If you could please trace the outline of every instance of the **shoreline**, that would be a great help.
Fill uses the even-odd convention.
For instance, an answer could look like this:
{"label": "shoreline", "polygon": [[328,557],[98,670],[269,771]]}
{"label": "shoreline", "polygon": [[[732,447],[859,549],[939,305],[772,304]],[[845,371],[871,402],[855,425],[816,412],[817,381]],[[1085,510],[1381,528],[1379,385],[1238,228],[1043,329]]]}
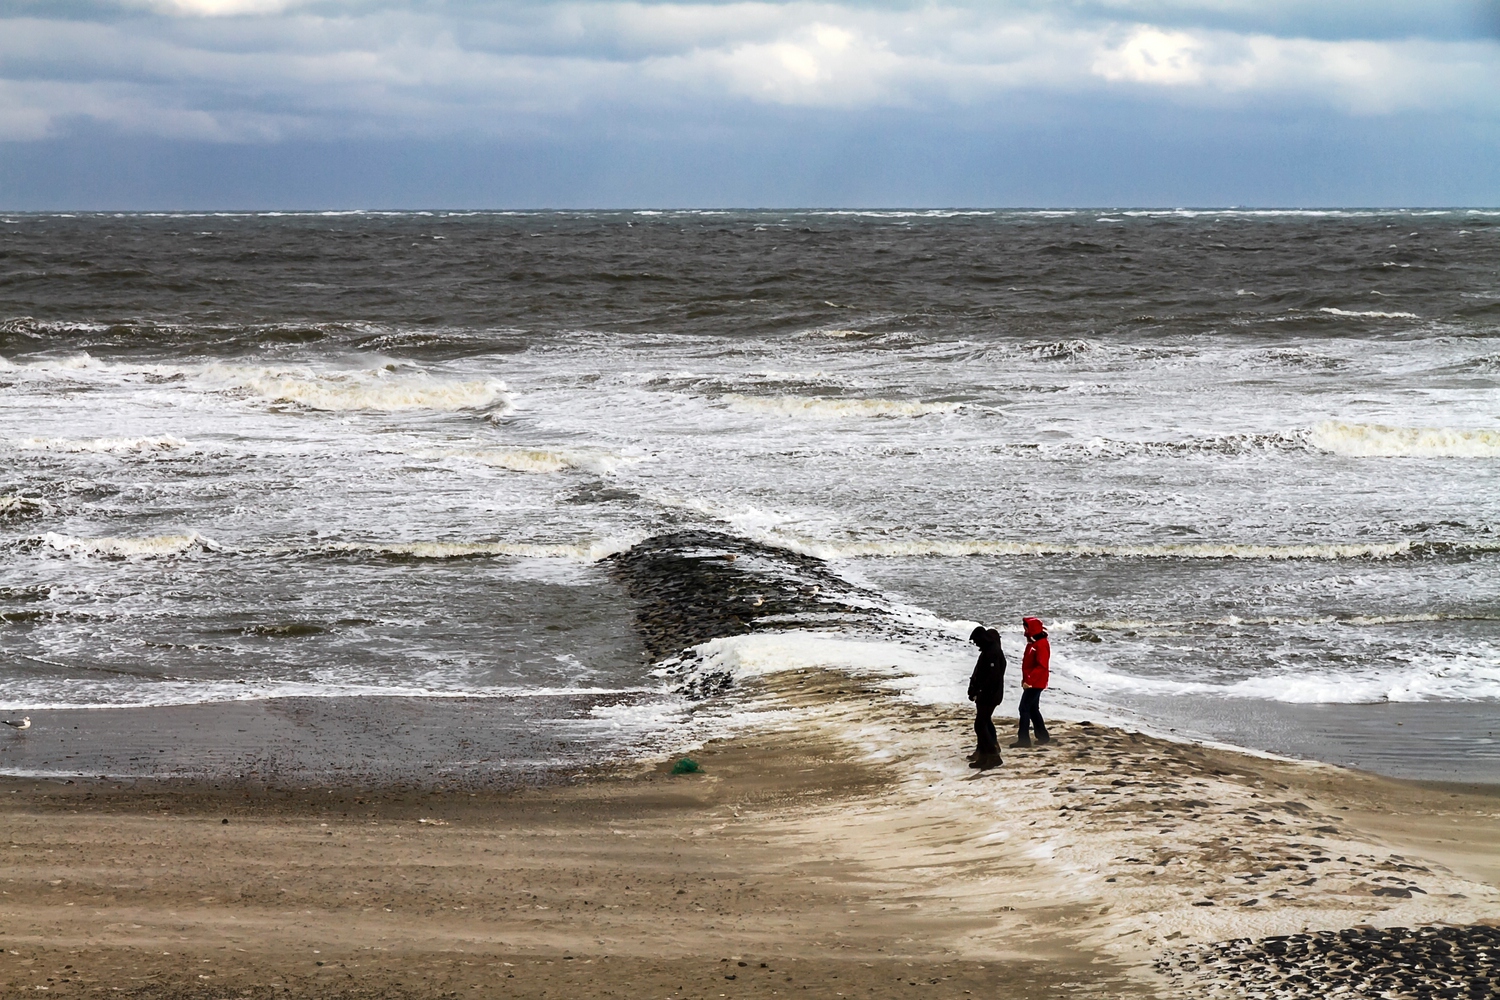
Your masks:
{"label": "shoreline", "polygon": [[503,977],[508,996],[771,996],[811,989],[881,996],[1010,989],[1031,997],[1150,996],[1168,988],[1162,957],[1222,941],[1367,926],[1500,923],[1500,789],[1406,780],[1171,741],[1100,725],[1059,721],[1052,746],[1007,752],[1001,769],[976,773],[965,766],[970,720],[962,708],[920,706],[850,675],[799,669],[747,684],[744,704],[761,722],[692,752],[702,774],[670,776],[670,761],[597,767],[576,782],[499,788],[265,784],[237,781],[101,782],[0,778],[0,813],[10,880],[0,898],[0,989],[194,996],[242,990],[293,996],[480,996]]}
{"label": "shoreline", "polygon": [[[479,748],[485,757],[452,752],[475,749],[475,739],[510,740],[516,736],[516,716],[503,710],[519,700],[513,696],[461,695],[404,695],[286,696],[162,705],[86,706],[31,711],[47,721],[23,734],[0,730],[0,781],[227,782],[293,787],[311,783],[376,789],[389,786],[515,788],[591,779],[601,773],[643,765],[662,756],[662,740],[608,753],[607,764],[598,764],[599,751],[579,741],[551,741],[554,746],[570,746],[578,757],[505,761],[500,768],[474,769],[473,764],[494,764],[514,743]],[[1173,727],[1119,709],[1099,707],[1092,712],[1065,695],[1050,709],[1061,716],[1094,715],[1107,727],[1140,732],[1157,739],[1284,762],[1334,767],[1357,774],[1426,786],[1500,791],[1500,778],[1453,776],[1479,769],[1447,766],[1423,767],[1423,773],[1396,773],[1341,760],[1261,747],[1216,735]],[[134,755],[142,761],[152,752],[170,754],[168,770],[107,770]],[[424,716],[421,738],[401,745],[397,733],[414,716]],[[39,749],[34,744],[50,737],[49,730],[72,744]],[[584,705],[597,694],[568,695]],[[107,718],[113,725],[81,725]],[[153,740],[171,741],[168,748],[155,747]],[[1009,705],[1002,705],[996,718],[1004,718]],[[667,742],[692,743],[690,736]]]}

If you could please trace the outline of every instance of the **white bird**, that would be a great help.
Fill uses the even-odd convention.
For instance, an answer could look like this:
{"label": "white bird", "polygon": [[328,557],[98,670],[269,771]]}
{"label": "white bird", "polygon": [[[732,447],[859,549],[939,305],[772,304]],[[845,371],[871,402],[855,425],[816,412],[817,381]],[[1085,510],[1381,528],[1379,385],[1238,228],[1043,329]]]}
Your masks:
{"label": "white bird", "polygon": [[31,721],[29,716],[25,716],[18,720],[9,720],[11,719],[2,720],[4,725],[20,730],[28,729],[31,725]]}

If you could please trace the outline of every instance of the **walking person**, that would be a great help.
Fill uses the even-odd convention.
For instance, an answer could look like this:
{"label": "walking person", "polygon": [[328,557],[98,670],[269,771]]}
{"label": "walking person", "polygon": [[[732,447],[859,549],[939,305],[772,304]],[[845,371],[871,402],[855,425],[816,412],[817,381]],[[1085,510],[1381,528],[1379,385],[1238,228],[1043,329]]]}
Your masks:
{"label": "walking person", "polygon": [[999,765],[1002,761],[998,741],[998,737],[992,718],[993,712],[1003,699],[1003,686],[1006,662],[999,635],[996,630],[978,626],[971,632],[970,642],[979,647],[980,652],[968,686],[968,699],[975,703],[976,713],[974,726],[977,739],[976,749],[970,756],[970,767],[983,770]]}
{"label": "walking person", "polygon": [[1034,727],[1037,745],[1045,745],[1051,740],[1039,709],[1039,698],[1049,684],[1050,643],[1042,621],[1034,617],[1026,617],[1021,620],[1027,641],[1022,660],[1022,692],[1019,709],[1019,728],[1017,741],[1009,745],[1013,748],[1023,748],[1032,746],[1029,730]]}

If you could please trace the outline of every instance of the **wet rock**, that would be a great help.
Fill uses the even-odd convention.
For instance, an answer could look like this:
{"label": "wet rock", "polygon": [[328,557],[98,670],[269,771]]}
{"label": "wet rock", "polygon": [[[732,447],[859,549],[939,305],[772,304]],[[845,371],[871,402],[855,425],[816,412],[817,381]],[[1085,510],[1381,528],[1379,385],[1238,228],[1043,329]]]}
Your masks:
{"label": "wet rock", "polygon": [[610,571],[638,604],[637,628],[653,657],[663,657],[714,638],[743,634],[762,628],[827,627],[831,619],[868,623],[885,615],[865,603],[878,596],[861,590],[835,574],[822,559],[718,532],[691,530],[654,536],[607,560]]}
{"label": "wet rock", "polygon": [[1164,955],[1156,968],[1172,980],[1179,996],[1244,996],[1267,995],[1288,998],[1314,998],[1337,991],[1340,995],[1364,997],[1445,997],[1494,996],[1493,987],[1500,972],[1500,926],[1474,925],[1382,928],[1364,927],[1343,930],[1227,941]]}

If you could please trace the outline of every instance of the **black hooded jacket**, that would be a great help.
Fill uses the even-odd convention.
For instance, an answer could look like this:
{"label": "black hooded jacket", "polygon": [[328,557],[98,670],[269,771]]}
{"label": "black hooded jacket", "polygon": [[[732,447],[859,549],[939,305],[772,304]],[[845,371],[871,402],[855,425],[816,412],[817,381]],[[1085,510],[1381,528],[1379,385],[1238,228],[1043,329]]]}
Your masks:
{"label": "black hooded jacket", "polygon": [[987,701],[1000,702],[1003,697],[1003,686],[1006,663],[998,632],[992,629],[979,634],[980,630],[976,629],[975,640],[981,649],[968,688],[968,696],[972,701],[982,697]]}

